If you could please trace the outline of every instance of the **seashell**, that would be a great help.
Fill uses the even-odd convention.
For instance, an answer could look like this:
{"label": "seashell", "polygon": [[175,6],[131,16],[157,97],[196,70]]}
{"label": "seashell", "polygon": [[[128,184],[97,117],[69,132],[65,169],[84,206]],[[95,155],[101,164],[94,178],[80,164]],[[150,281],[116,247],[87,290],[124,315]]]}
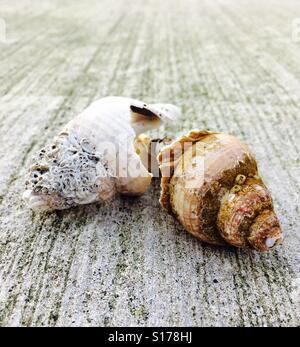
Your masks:
{"label": "seashell", "polygon": [[143,194],[147,189],[151,181],[152,175],[136,150],[137,142],[141,145],[145,141],[145,149],[151,140],[145,136],[140,137],[136,143],[136,138],[143,132],[160,126],[163,122],[176,120],[180,115],[180,111],[176,106],[168,104],[157,104],[149,105],[134,99],[122,97],[106,97],[93,103],[84,111],[68,123],[49,145],[39,151],[32,160],[32,164],[29,169],[25,190],[23,198],[31,208],[44,210],[65,209],[72,206],[110,199],[117,193],[135,196]]}
{"label": "seashell", "polygon": [[265,251],[282,242],[281,231],[279,221],[275,213],[270,193],[259,175],[256,162],[247,145],[235,137],[227,134],[207,131],[193,130],[186,135],[179,138],[163,148],[159,154],[158,160],[162,175],[160,203],[170,213],[175,216],[190,233],[201,240],[214,245],[224,245],[228,244],[239,247],[251,246],[260,251]]}
{"label": "seashell", "polygon": [[145,167],[147,167],[154,177],[160,177],[160,171],[157,160],[157,156],[163,147],[171,143],[172,139],[169,137],[151,139],[151,138],[144,134],[140,134],[142,135],[137,136],[134,142],[134,146],[137,154],[139,155],[142,162]]}

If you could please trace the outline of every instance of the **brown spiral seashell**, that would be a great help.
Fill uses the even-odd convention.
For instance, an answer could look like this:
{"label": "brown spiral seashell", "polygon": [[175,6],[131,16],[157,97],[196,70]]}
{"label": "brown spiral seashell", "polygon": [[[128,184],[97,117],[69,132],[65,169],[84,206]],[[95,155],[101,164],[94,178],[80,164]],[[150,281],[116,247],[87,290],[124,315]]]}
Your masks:
{"label": "brown spiral seashell", "polygon": [[196,130],[192,130],[186,135],[179,138],[163,148],[158,156],[158,160],[162,175],[160,204],[179,220],[190,233],[201,240],[214,245],[224,245],[228,244],[238,247],[244,247],[249,245],[260,251],[265,251],[282,242],[281,231],[279,221],[275,213],[270,193],[258,173],[257,164],[247,145],[234,136],[222,133]]}

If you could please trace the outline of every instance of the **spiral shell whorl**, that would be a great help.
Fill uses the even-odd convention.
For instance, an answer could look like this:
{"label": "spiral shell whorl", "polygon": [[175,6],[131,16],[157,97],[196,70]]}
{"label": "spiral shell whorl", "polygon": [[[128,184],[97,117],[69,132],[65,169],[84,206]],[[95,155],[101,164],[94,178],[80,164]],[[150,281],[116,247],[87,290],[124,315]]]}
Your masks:
{"label": "spiral shell whorl", "polygon": [[248,178],[243,184],[234,186],[233,192],[230,192],[223,197],[217,220],[217,226],[223,238],[229,243],[237,247],[244,247],[249,243],[255,248],[262,251],[266,250],[279,243],[279,239],[272,244],[271,240],[277,232],[270,226],[274,225],[275,228],[279,229],[279,222],[273,210],[273,206],[272,199],[269,192],[260,178],[257,176]]}
{"label": "spiral shell whorl", "polygon": [[266,251],[270,248],[274,247],[274,246],[282,243],[282,239],[280,225],[279,221],[274,211],[270,210],[265,210],[260,213],[254,221],[250,228],[250,234],[248,237],[248,241],[254,248],[262,251]]}

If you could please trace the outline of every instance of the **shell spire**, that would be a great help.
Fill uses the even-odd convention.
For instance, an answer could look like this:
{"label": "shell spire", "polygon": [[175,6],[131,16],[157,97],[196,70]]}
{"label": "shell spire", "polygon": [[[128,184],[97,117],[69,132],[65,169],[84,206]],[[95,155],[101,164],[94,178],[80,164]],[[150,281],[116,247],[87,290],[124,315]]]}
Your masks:
{"label": "shell spire", "polygon": [[220,245],[230,244],[236,247],[250,246],[261,251],[265,251],[282,242],[280,223],[275,213],[270,193],[259,175],[255,158],[251,153],[248,146],[235,137],[227,134],[207,131],[193,130],[186,135],[182,136],[163,148],[158,156],[158,160],[162,175],[160,204],[177,218],[190,233],[201,240],[211,244]]}
{"label": "shell spire", "polygon": [[[33,158],[29,168],[26,183],[26,189],[22,197],[31,208],[43,210],[65,209],[73,206],[111,199],[117,193],[134,196],[143,194],[147,189],[151,181],[152,175],[148,167],[144,165],[143,161],[137,150],[135,142],[137,136],[143,132],[160,126],[163,122],[177,119],[180,114],[179,109],[175,106],[167,104],[147,104],[138,100],[122,97],[107,97],[94,102],[86,109],[68,123],[50,144],[40,150]],[[146,136],[139,141],[148,141]]]}

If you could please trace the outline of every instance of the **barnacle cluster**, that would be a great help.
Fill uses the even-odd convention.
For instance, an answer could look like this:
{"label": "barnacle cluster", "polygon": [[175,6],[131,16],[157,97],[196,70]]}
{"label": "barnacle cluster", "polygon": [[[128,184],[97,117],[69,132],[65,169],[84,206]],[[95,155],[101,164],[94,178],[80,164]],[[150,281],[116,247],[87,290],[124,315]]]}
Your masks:
{"label": "barnacle cluster", "polygon": [[26,191],[37,197],[42,195],[47,208],[53,208],[64,209],[76,205],[95,201],[103,193],[110,195],[114,190],[114,183],[112,180],[112,174],[103,155],[97,152],[95,147],[87,139],[78,137],[74,132],[70,133],[65,131],[53,139],[52,143],[43,148],[32,160],[32,164],[29,171],[29,176],[26,182]]}

